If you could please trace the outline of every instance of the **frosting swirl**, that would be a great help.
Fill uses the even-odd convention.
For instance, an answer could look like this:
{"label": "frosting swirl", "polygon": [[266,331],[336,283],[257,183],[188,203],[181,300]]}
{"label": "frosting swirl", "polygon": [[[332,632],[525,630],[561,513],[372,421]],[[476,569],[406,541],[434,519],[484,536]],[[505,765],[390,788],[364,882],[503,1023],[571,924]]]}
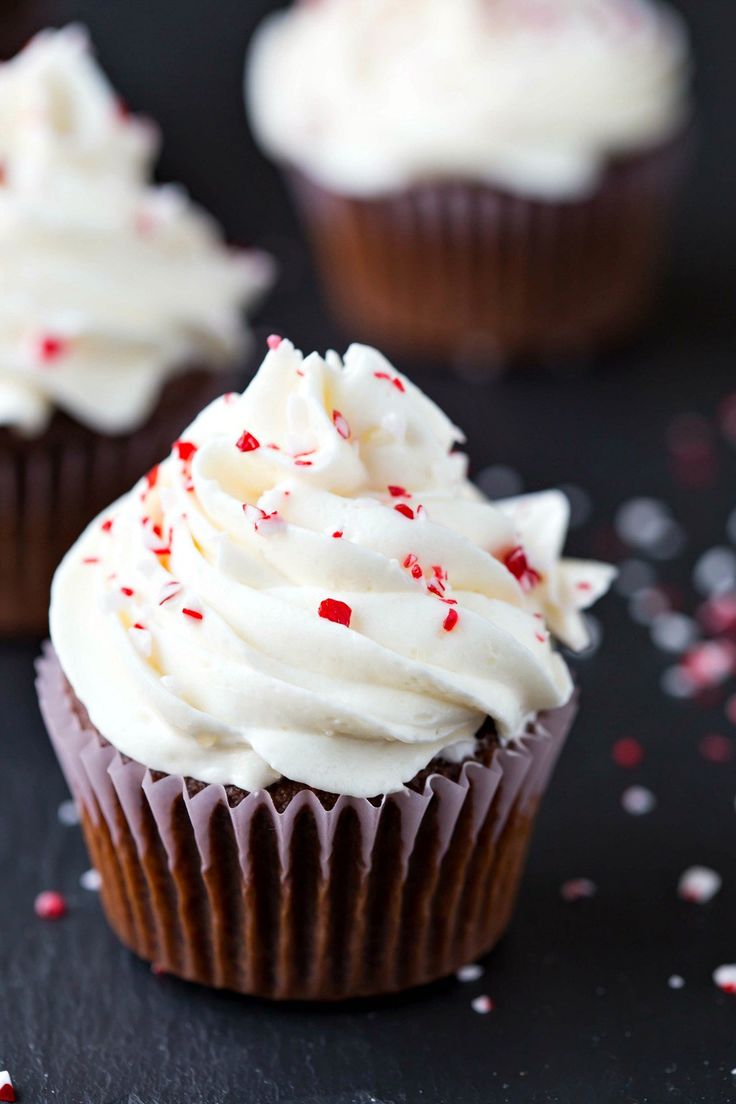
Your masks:
{"label": "frosting swirl", "polygon": [[265,257],[226,250],[216,223],[174,186],[154,187],[149,182],[159,137],[152,123],[129,116],[92,58],[84,31],[74,27],[39,34],[18,57],[0,66],[0,422],[28,434],[41,434],[56,407],[97,431],[111,434],[129,431],[146,422],[168,377],[192,364],[215,368],[232,362],[243,346],[244,332],[241,310],[269,284],[270,264]]}
{"label": "frosting swirl", "polygon": [[574,648],[586,644],[581,612],[607,588],[613,570],[601,565],[559,560],[567,522],[567,499],[555,491],[491,505],[466,479],[466,457],[454,448],[464,438],[437,407],[372,348],[353,345],[342,362],[335,353],[304,358],[287,340],[275,345],[244,395],[224,396],[204,410],[162,464],[86,530],[58,570],[52,593],[51,634],[64,671],[98,729],[120,750],[150,767],[256,790],[283,776],[332,792],[364,797],[397,790],[436,755],[466,756],[487,714],[493,718],[503,741],[515,738],[535,712],[562,705],[572,693],[569,671],[552,645],[549,629]]}
{"label": "frosting swirl", "polygon": [[370,196],[430,178],[445,177],[486,181],[533,197],[571,200],[592,193],[609,158],[665,142],[684,121],[688,108],[689,54],[686,30],[673,11],[649,0],[400,0],[314,0],[269,17],[258,32],[250,56],[247,89],[255,131],[267,149],[335,191]]}

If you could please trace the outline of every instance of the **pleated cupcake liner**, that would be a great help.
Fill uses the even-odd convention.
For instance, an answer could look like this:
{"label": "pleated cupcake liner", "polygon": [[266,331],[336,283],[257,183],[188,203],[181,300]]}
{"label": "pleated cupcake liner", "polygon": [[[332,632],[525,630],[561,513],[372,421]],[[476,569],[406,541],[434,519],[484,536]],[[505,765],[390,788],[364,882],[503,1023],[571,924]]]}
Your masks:
{"label": "pleated cupcake liner", "polygon": [[172,442],[205,405],[232,385],[233,375],[196,370],[171,380],[164,390],[158,408],[144,426],[129,434],[113,437],[94,432],[58,413],[45,433],[39,438],[24,439],[7,428],[0,431],[0,637],[46,632],[51,580],[57,565],[84,527],[169,452]]}
{"label": "pleated cupcake liner", "polygon": [[535,201],[490,186],[460,182],[430,182],[377,198],[354,198],[330,192],[298,172],[291,173],[293,188],[311,238],[329,302],[352,339],[361,338],[400,353],[494,363],[586,354],[629,336],[649,310],[660,280],[674,206],[690,143],[686,136],[665,147],[611,164],[594,195],[574,202]]}
{"label": "pleated cupcake liner", "polygon": [[274,999],[331,1000],[387,993],[423,984],[449,974],[488,951],[505,931],[510,919],[539,802],[576,711],[575,702],[541,717],[515,748],[497,749],[490,766],[468,761],[457,780],[431,775],[421,793],[406,789],[373,802],[341,795],[329,810],[310,789],[299,793],[279,812],[267,791],[253,792],[231,805],[225,787],[209,783],[192,796],[185,777],[156,774],[118,753],[84,717],[49,644],[38,663],[37,685],[42,713],[68,785],[78,805],[90,859],[101,875],[102,903],[109,922],[124,944],[159,969],[199,983]]}

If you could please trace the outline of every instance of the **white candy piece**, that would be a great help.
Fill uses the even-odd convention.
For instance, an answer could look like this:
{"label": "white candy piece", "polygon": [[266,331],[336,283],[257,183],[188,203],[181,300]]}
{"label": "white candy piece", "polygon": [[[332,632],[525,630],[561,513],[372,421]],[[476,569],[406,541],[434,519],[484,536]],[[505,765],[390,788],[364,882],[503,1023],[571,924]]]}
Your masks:
{"label": "white candy piece", "polygon": [[478,980],[483,976],[484,972],[483,968],[477,964],[469,964],[459,969],[456,974],[457,980],[464,983],[473,982]]}
{"label": "white candy piece", "polygon": [[637,816],[649,814],[655,807],[657,803],[655,795],[650,790],[645,787],[636,785],[627,788],[623,793],[621,797],[621,803],[624,810],[631,815]]}
{"label": "white candy piece", "polygon": [[730,994],[736,994],[736,964],[723,964],[715,969],[712,976],[715,984],[723,991]]}
{"label": "white candy piece", "polygon": [[[12,1091],[13,1087],[12,1080],[8,1071],[4,1070],[0,1072],[0,1090],[10,1088]],[[14,1093],[10,1094],[6,1094],[2,1099],[15,1099]]]}
{"label": "white candy piece", "polygon": [[684,988],[685,982],[683,978],[679,975],[673,973],[668,980],[668,985],[671,989],[678,990]]}
{"label": "white candy piece", "polygon": [[701,904],[707,903],[716,896],[722,885],[722,878],[715,870],[702,866],[694,866],[685,870],[678,881],[678,896],[685,901]]}
{"label": "white candy piece", "polygon": [[65,826],[69,827],[78,825],[80,820],[78,810],[75,802],[71,798],[61,802],[57,810],[57,816],[60,823]]}
{"label": "white candy piece", "polygon": [[79,883],[82,888],[89,891],[99,891],[102,881],[100,873],[95,868],[91,868],[80,875]]}
{"label": "white candy piece", "polygon": [[486,995],[475,997],[471,1002],[471,1008],[477,1013],[483,1015],[490,1013],[494,1007],[493,1002],[490,997]]}

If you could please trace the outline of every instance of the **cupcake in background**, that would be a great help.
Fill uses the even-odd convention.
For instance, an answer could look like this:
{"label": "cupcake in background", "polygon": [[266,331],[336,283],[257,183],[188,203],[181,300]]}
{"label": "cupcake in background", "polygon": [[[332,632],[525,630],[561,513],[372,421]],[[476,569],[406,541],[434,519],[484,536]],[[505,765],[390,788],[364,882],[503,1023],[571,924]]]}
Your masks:
{"label": "cupcake in background", "polygon": [[0,66],[0,529],[0,634],[45,630],[52,569],[87,522],[155,462],[202,405],[228,388],[245,348],[244,312],[269,284],[271,264],[264,256],[226,249],[219,227],[176,186],[153,186],[151,176],[159,138],[152,123],[131,117],[94,62],[84,30],[72,27],[39,34],[18,57]]}
{"label": "cupcake in background", "polygon": [[651,305],[666,249],[670,217],[689,130],[690,57],[686,30],[674,11],[651,0],[361,0],[313,0],[269,17],[255,37],[246,71],[251,123],[264,148],[288,170],[312,239],[330,303],[348,328],[403,352],[447,358],[458,349],[499,362],[587,353],[629,335]]}
{"label": "cupcake in background", "polygon": [[287,341],[271,340],[272,350],[244,394],[221,397],[202,412],[156,471],[100,515],[68,553],[54,578],[50,618],[52,642],[39,664],[39,695],[47,726],[79,811],[108,919],[125,944],[163,970],[206,984],[279,999],[336,999],[395,991],[445,976],[492,948],[509,923],[538,806],[576,708],[572,679],[555,640],[577,649],[588,643],[583,611],[605,592],[614,572],[605,565],[562,559],[569,510],[563,494],[553,491],[492,504],[467,480],[462,434],[433,403],[374,349],[352,345],[343,361],[334,353],[304,357]]}

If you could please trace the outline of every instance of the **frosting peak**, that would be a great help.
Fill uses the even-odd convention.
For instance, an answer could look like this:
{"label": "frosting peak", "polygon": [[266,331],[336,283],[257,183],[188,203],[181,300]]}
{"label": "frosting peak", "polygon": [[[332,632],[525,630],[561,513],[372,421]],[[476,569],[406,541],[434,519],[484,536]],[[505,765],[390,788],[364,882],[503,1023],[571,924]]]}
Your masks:
{"label": "frosting peak", "polygon": [[373,349],[354,344],[342,360],[334,353],[304,357],[286,340],[274,347],[245,394],[225,396],[204,410],[158,468],[89,528],[61,565],[53,586],[51,633],[64,670],[95,724],[118,749],[154,768],[257,790],[282,775],[333,792],[367,797],[398,789],[435,756],[466,754],[487,714],[505,741],[519,736],[531,715],[569,700],[571,679],[548,631],[577,648],[586,642],[582,611],[606,589],[613,572],[604,566],[559,559],[568,519],[565,497],[555,491],[491,505],[466,479],[466,457],[454,449],[463,436],[435,405]]}
{"label": "frosting peak", "polygon": [[248,68],[248,94],[255,131],[271,154],[295,165],[329,189],[367,197],[439,177],[479,180],[541,199],[575,199],[593,192],[609,158],[666,142],[683,123],[688,109],[689,55],[686,31],[674,12],[654,0],[316,0],[270,16],[256,36]]}
{"label": "frosting peak", "polygon": [[270,265],[264,257],[226,250],[216,223],[174,186],[156,187],[149,183],[159,135],[153,123],[130,116],[93,59],[86,33],[78,26],[39,34],[14,60],[0,65],[0,389],[0,423],[30,434],[42,432],[56,406],[101,433],[124,433],[141,425],[152,411],[166,378],[187,366],[217,367],[237,357],[245,337],[241,312],[270,282]]}

